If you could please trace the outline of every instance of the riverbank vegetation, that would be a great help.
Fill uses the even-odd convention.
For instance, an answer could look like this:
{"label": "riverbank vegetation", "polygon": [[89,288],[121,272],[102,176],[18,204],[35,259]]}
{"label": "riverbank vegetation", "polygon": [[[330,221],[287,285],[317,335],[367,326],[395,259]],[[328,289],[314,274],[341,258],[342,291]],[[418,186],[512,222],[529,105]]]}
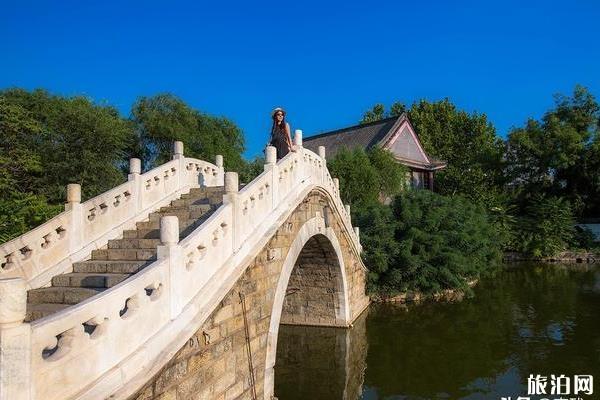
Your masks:
{"label": "riverbank vegetation", "polygon": [[[365,123],[406,112],[419,135],[426,152],[436,158],[448,160],[448,167],[436,174],[436,193],[408,191],[397,194],[391,206],[376,205],[354,208],[353,216],[361,231],[365,261],[372,270],[370,284],[372,292],[387,293],[415,290],[429,293],[447,289],[466,289],[468,282],[490,271],[502,252],[517,252],[527,257],[550,257],[567,250],[600,251],[589,230],[576,226],[577,221],[600,217],[600,108],[594,97],[584,87],[576,86],[571,96],[556,95],[554,107],[546,112],[540,120],[530,119],[521,127],[512,128],[505,141],[498,136],[485,114],[469,113],[458,109],[447,99],[438,102],[418,101],[409,108],[399,102],[393,103],[388,113],[380,103],[365,113],[361,122]],[[342,194],[351,189],[342,185]],[[335,170],[337,176],[345,173],[341,170]]]}
{"label": "riverbank vegetation", "polygon": [[[405,186],[406,169],[394,161],[390,154],[380,149],[339,151],[328,163],[333,175],[339,177],[343,199],[351,206],[354,223],[360,226],[366,264],[371,268],[370,285],[372,290],[390,293],[409,289],[430,292],[451,288],[465,288],[468,282],[489,271],[502,252],[516,252],[533,257],[551,256],[566,250],[598,248],[589,231],[574,227],[577,221],[600,217],[600,108],[595,98],[585,88],[577,86],[570,96],[556,95],[554,106],[539,119],[530,119],[510,131],[505,139],[501,138],[485,114],[460,110],[449,99],[433,102],[421,99],[408,107],[398,101],[387,110],[381,103],[364,113],[363,123],[406,112],[428,154],[448,162],[448,167],[436,174],[435,193],[411,190]],[[4,242],[33,228],[61,211],[67,183],[80,183],[86,199],[110,189],[126,178],[128,157],[142,158],[145,171],[169,159],[173,140],[183,140],[188,155],[209,160],[222,153],[227,170],[239,171],[241,182],[248,182],[263,170],[263,159],[244,160],[245,140],[241,129],[225,117],[207,115],[170,94],[141,97],[133,104],[129,116],[123,117],[115,107],[80,96],[68,97],[54,95],[42,90],[7,89],[0,92],[0,242]]]}
{"label": "riverbank vegetation", "polygon": [[[353,223],[361,228],[361,241],[364,250],[363,258],[370,271],[368,283],[370,292],[386,296],[410,290],[425,293],[435,293],[449,288],[469,291],[469,283],[494,270],[501,258],[500,234],[484,207],[473,202],[461,195],[447,196],[424,190],[409,190],[405,186],[406,169],[392,158],[391,154],[378,148],[367,152],[361,149],[341,150],[328,164],[331,174],[340,178],[341,196],[345,203],[351,204]],[[382,199],[392,200],[387,204],[382,203]]]}
{"label": "riverbank vegetation", "polygon": [[[509,240],[504,244],[512,250],[543,256],[578,245],[576,240],[579,236],[573,229],[573,222],[600,217],[600,108],[594,96],[584,87],[576,86],[571,96],[555,95],[555,105],[538,120],[531,118],[522,126],[511,129],[506,140],[502,140],[484,114],[466,112],[458,109],[447,99],[438,102],[418,101],[409,108],[398,102],[393,104],[387,114],[383,105],[377,105],[365,113],[362,121],[367,122],[406,111],[426,151],[436,158],[448,160],[448,167],[436,175],[436,192],[445,195],[461,195],[485,207],[489,212],[504,216],[505,237],[519,240]],[[545,228],[544,223],[553,220],[562,227],[555,231]],[[524,238],[541,229],[543,238]],[[553,245],[541,245],[551,238]]]}

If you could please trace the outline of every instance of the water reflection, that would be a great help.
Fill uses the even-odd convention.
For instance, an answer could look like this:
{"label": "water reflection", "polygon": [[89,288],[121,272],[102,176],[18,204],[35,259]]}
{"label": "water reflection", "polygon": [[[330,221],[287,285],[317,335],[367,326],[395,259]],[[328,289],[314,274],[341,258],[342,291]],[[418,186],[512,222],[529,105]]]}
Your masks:
{"label": "water reflection", "polygon": [[[476,288],[474,297],[458,303],[427,303],[405,309],[388,305],[372,305],[366,320],[366,329],[355,331],[361,344],[343,352],[343,332],[321,337],[310,328],[286,327],[280,334],[278,355],[275,383],[279,399],[435,399],[499,399],[503,396],[527,395],[526,379],[531,374],[563,374],[570,376],[577,374],[591,374],[600,382],[600,268],[594,267],[544,265],[537,264],[507,269],[494,278],[481,282]],[[360,370],[368,342],[366,375],[351,379],[350,369]],[[323,343],[318,355],[311,355],[316,342]],[[595,394],[600,392],[600,386],[596,383]],[[347,362],[355,356],[357,361]]]}
{"label": "water reflection", "polygon": [[347,399],[351,400],[359,398],[362,392],[367,352],[366,319],[368,312],[364,312],[355,322],[352,328],[348,329],[281,325],[279,331],[275,372],[275,394],[280,400],[309,399]]}

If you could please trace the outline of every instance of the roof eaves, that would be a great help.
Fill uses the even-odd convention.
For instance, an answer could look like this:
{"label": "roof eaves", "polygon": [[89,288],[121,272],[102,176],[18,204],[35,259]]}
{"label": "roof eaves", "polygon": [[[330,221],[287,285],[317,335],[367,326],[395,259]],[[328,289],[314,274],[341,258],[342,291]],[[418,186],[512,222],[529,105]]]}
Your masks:
{"label": "roof eaves", "polygon": [[303,139],[304,141],[308,141],[319,138],[342,133],[346,131],[350,131],[359,129],[380,124],[382,125],[394,119],[398,119],[404,115],[404,113],[400,116],[394,116],[364,124],[358,124],[350,127],[342,128],[333,131],[325,132],[310,136]]}

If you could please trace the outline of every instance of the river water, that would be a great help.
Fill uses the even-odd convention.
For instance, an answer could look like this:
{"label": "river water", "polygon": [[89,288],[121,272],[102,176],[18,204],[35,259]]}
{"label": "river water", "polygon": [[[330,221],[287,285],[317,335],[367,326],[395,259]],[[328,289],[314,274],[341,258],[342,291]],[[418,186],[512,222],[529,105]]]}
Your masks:
{"label": "river water", "polygon": [[[280,326],[275,374],[275,392],[280,400],[333,399],[407,399],[498,399],[505,397],[528,396],[528,377],[532,374],[547,377],[546,392],[550,394],[552,379],[551,374],[564,375],[574,381],[574,375],[593,375],[593,395],[578,395],[582,399],[600,399],[600,267],[581,265],[551,265],[529,264],[507,267],[494,277],[482,280],[475,288],[473,297],[456,303],[440,303],[428,302],[407,307],[392,305],[371,305],[350,329]],[[561,396],[531,396],[531,397],[556,399]],[[573,395],[573,381],[568,392]]]}

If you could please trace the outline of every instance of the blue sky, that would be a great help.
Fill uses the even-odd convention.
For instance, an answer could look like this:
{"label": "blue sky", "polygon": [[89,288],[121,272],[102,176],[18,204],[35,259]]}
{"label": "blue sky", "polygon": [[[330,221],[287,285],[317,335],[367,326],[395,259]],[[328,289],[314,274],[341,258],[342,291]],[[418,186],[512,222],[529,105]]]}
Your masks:
{"label": "blue sky", "polygon": [[421,98],[437,100],[447,97],[466,110],[486,113],[502,137],[513,126],[522,124],[528,116],[538,117],[552,105],[554,92],[570,93],[576,82],[588,87],[596,96],[600,96],[600,1],[561,2],[484,1],[374,2],[262,2],[146,1],[102,2],[74,1],[46,2],[26,1],[3,3],[0,15],[0,88],[16,86],[31,89],[41,87],[63,95],[83,94],[116,106],[126,116],[136,98],[170,91],[201,111],[229,117],[243,129],[247,140],[247,157],[260,153],[268,136],[270,110],[276,106],[285,106],[292,129],[303,129],[305,135],[355,124],[365,110],[378,101],[388,105],[397,100],[410,103]]}

